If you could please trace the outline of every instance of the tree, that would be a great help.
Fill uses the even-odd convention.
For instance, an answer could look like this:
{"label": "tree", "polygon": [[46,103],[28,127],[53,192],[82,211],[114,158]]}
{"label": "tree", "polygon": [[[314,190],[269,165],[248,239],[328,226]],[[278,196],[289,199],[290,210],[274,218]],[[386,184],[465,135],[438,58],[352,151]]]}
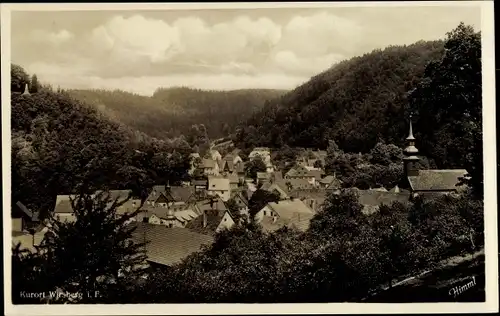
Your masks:
{"label": "tree", "polygon": [[[445,43],[445,53],[441,59],[428,65],[425,70],[425,76],[409,96],[411,110],[417,114],[416,129],[421,133],[417,138],[421,143],[421,149],[432,157],[440,168],[467,168],[471,179],[466,181],[472,185],[476,196],[481,197],[483,184],[482,155],[482,86],[481,63],[481,35],[470,26],[461,23],[458,27],[448,33]],[[437,132],[435,126],[441,127]]]}
{"label": "tree", "polygon": [[397,163],[402,161],[403,155],[403,150],[395,145],[391,144],[386,144],[379,142],[375,146],[370,152],[370,162],[374,164],[386,165],[386,166],[392,163]]}
{"label": "tree", "polygon": [[324,166],[323,167],[323,163],[322,161],[318,159],[318,160],[315,161],[313,166],[316,168],[318,168],[322,169]]}
{"label": "tree", "polygon": [[249,214],[251,219],[253,219],[256,214],[265,206],[269,203],[273,202],[277,202],[280,200],[280,196],[277,193],[264,190],[258,189],[252,195],[249,201]]}
{"label": "tree", "polygon": [[259,172],[266,172],[267,169],[265,164],[261,157],[257,157],[246,163],[245,168],[246,177],[256,180],[258,171]]}
{"label": "tree", "polygon": [[85,295],[77,299],[78,303],[91,302],[125,302],[127,291],[134,283],[139,281],[144,272],[145,256],[143,252],[144,244],[132,241],[134,225],[129,224],[129,220],[139,213],[139,209],[122,215],[117,213],[117,208],[125,203],[128,199],[120,200],[111,200],[107,192],[100,192],[95,197],[82,193],[70,201],[76,218],[75,222],[61,222],[56,219],[52,219],[51,226],[41,246],[47,261],[45,268],[50,280],[48,285],[53,288],[72,293],[100,293],[100,295]]}
{"label": "tree", "polygon": [[40,88],[40,83],[39,85],[38,79],[36,75],[37,74],[33,74],[31,80],[30,93],[36,93],[38,92]]}
{"label": "tree", "polygon": [[11,92],[23,92],[25,88],[26,84],[29,84],[29,76],[25,70],[20,66],[15,64],[11,64]]}

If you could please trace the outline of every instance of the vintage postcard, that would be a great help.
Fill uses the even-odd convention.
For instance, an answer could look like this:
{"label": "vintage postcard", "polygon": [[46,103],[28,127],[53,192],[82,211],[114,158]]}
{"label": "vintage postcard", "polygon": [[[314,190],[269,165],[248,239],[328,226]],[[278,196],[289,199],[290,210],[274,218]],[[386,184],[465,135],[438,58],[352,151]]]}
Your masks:
{"label": "vintage postcard", "polygon": [[4,285],[6,315],[246,314],[498,312],[498,269],[493,2],[483,1],[413,2],[89,4],[1,4]]}

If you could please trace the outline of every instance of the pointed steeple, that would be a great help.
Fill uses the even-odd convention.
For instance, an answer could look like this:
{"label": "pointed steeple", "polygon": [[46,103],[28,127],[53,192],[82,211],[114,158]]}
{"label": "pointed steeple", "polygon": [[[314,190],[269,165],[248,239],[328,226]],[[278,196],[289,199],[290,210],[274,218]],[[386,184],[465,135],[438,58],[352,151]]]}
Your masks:
{"label": "pointed steeple", "polygon": [[30,95],[28,84],[25,84],[25,89],[23,93],[23,95]]}
{"label": "pointed steeple", "polygon": [[414,135],[413,137],[412,121],[412,113],[410,113],[409,118],[409,134],[407,138],[405,139],[408,141],[414,141],[415,139]]}
{"label": "pointed steeple", "polygon": [[405,177],[412,176],[418,176],[418,171],[415,164],[419,159],[417,155],[418,155],[419,151],[415,146],[415,138],[413,134],[412,123],[412,114],[410,114],[409,127],[409,134],[406,139],[407,143],[406,149],[405,147],[404,152],[405,157],[403,158],[405,166]]}

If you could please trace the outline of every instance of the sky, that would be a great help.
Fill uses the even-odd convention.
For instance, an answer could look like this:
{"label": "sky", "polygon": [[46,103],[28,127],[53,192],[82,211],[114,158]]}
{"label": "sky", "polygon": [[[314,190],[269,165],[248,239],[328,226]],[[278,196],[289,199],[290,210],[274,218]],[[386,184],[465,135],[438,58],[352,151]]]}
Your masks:
{"label": "sky", "polygon": [[462,21],[480,31],[480,7],[450,6],[395,7],[357,7],[237,9],[129,11],[13,11],[11,15],[11,61],[23,67],[31,74],[35,73],[40,81],[64,88],[87,89],[120,89],[149,96],[159,87],[175,87],[179,86],[217,90],[228,90],[252,88],[291,89],[305,82],[311,77],[331,67],[338,62],[392,45],[407,45],[422,40],[442,39]]}

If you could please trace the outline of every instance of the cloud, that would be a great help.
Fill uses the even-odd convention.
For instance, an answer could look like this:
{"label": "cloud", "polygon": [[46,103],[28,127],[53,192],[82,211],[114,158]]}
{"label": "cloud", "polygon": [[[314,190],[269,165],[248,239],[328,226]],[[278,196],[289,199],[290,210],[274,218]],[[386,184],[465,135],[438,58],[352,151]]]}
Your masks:
{"label": "cloud", "polygon": [[[17,22],[12,38],[13,61],[17,62],[54,84],[74,83],[79,86],[94,86],[96,81],[102,86],[119,87],[132,82],[140,87],[136,90],[147,91],[151,90],[150,84],[180,85],[195,84],[201,87],[236,87],[243,88],[245,83],[251,87],[295,87],[297,78],[304,81],[340,61],[392,44],[409,44],[421,39],[444,38],[445,31],[450,30],[463,20],[467,23],[478,23],[480,16],[468,9],[434,8],[386,8],[378,7],[288,11],[284,10],[210,11],[156,12],[152,13],[138,12],[134,14],[100,13],[92,19],[93,13],[85,12],[81,20],[72,22],[77,17],[61,13],[47,16],[36,23],[26,23],[36,19],[36,14]],[[421,27],[414,27],[416,22],[423,19],[427,22]],[[54,21],[59,21],[60,29],[54,30]],[[38,31],[28,31],[36,26]],[[128,81],[120,85],[119,80]],[[31,36],[24,36],[27,30]],[[94,81],[85,84],[84,80]]]}
{"label": "cloud", "polygon": [[42,30],[34,30],[31,35],[31,37],[34,41],[39,42],[49,42],[49,43],[57,45],[66,42],[70,40],[74,37],[72,33],[64,29],[62,29],[57,32],[53,32]]}

